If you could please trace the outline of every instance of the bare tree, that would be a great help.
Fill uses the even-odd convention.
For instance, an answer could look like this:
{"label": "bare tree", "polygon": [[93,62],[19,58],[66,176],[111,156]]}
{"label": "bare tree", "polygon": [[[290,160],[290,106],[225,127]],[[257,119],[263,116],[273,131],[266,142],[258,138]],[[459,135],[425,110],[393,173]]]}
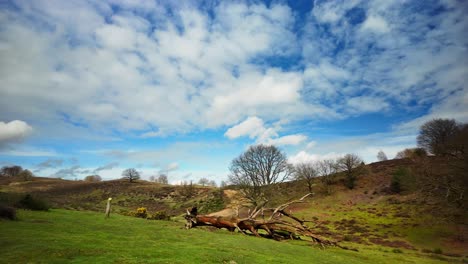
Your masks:
{"label": "bare tree", "polygon": [[246,198],[250,200],[255,206],[266,200],[268,195],[266,194],[268,187],[273,184],[282,182],[289,178],[292,171],[291,165],[288,163],[286,155],[281,152],[276,146],[257,145],[255,146],[251,146],[248,150],[232,161],[230,168],[231,173],[229,177],[230,182],[239,187],[244,194]]}
{"label": "bare tree", "polygon": [[21,171],[17,176],[23,180],[24,181],[31,181],[33,179],[34,175],[30,170],[26,169],[26,170]]}
{"label": "bare tree", "polygon": [[318,173],[323,184],[324,184],[326,193],[329,194],[331,193],[331,185],[333,184],[334,178],[335,173],[336,175],[337,169],[337,163],[335,160],[331,159],[328,159],[320,161],[317,164]]}
{"label": "bare tree", "polygon": [[122,173],[123,178],[128,180],[132,183],[134,181],[140,179],[140,174],[137,170],[133,168],[131,168],[124,170]]}
{"label": "bare tree", "polygon": [[221,181],[220,186],[222,188],[224,188],[228,186],[227,182],[225,181]]}
{"label": "bare tree", "polygon": [[453,119],[434,119],[421,126],[419,134],[417,138],[417,142],[418,146],[425,149],[430,153],[437,155],[441,155],[445,154],[449,151],[448,147],[448,143],[451,138],[459,131],[460,125]]}
{"label": "bare tree", "polygon": [[355,185],[355,182],[359,173],[359,168],[363,162],[363,161],[360,157],[355,154],[346,154],[346,155],[338,160],[338,165],[339,169],[344,171],[346,176],[346,179],[345,184],[349,189],[353,189]]}
{"label": "bare tree", "polygon": [[215,181],[214,180],[210,180],[208,183],[209,186],[216,187],[217,185]]}
{"label": "bare tree", "polygon": [[155,182],[156,178],[154,175],[152,175],[149,177],[149,181],[151,182]]}
{"label": "bare tree", "polygon": [[192,197],[195,193],[195,188],[192,181],[188,182],[186,181],[184,181],[181,183],[182,187],[180,190],[180,194],[186,198],[184,199],[188,199]]}
{"label": "bare tree", "polygon": [[205,186],[208,185],[209,181],[207,178],[201,178],[200,180],[199,178],[198,184],[203,185],[201,186]]}
{"label": "bare tree", "polygon": [[319,175],[317,163],[301,163],[296,165],[295,164],[294,170],[295,176],[297,180],[302,180],[306,182],[309,192],[312,192],[313,179]]}
{"label": "bare tree", "polygon": [[157,180],[158,183],[163,184],[168,184],[168,179],[167,175],[163,174],[159,175],[159,176]]}
{"label": "bare tree", "polygon": [[6,166],[2,167],[0,171],[0,175],[5,176],[12,177],[16,176],[23,171],[23,168],[20,166],[15,165],[13,166]]}
{"label": "bare tree", "polygon": [[388,160],[388,159],[385,153],[381,150],[380,150],[377,155],[377,159],[380,161],[384,161]]}

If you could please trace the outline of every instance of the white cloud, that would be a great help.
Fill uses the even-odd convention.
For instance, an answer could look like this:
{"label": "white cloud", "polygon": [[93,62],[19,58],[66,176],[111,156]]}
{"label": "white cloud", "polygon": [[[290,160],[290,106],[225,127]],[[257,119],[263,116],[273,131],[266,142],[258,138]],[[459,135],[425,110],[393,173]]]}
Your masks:
{"label": "white cloud", "polygon": [[57,156],[59,155],[57,152],[49,150],[45,150],[34,148],[28,148],[12,149],[8,149],[8,148],[4,150],[0,150],[0,155],[8,156],[29,157],[42,157],[53,156]]}
{"label": "white cloud", "polygon": [[314,1],[314,7],[312,11],[313,16],[321,23],[335,23],[342,19],[347,11],[355,6],[359,4],[360,0],[348,0],[344,1]]}
{"label": "white cloud", "polygon": [[310,142],[306,145],[306,149],[310,149],[314,148],[317,144],[317,142],[316,141],[312,141]]}
{"label": "white cloud", "polygon": [[165,171],[170,172],[168,171],[173,171],[179,169],[179,164],[177,162],[173,162],[169,164],[168,164],[165,170]]}
{"label": "white cloud", "polygon": [[291,164],[295,164],[308,163],[314,162],[327,159],[335,159],[341,156],[340,154],[333,153],[333,152],[321,155],[319,154],[313,154],[306,151],[299,151],[299,152],[289,158],[288,160]]}
{"label": "white cloud", "polygon": [[251,138],[258,136],[263,133],[265,129],[264,126],[263,121],[259,118],[255,116],[251,116],[253,117],[249,117],[244,121],[230,128],[226,131],[225,136],[229,138],[229,139],[233,139],[244,136],[248,136]]}
{"label": "white cloud", "polygon": [[5,143],[13,142],[21,140],[28,136],[33,130],[33,128],[25,122],[20,120],[13,120],[15,121],[7,122],[0,122],[0,144]]}
{"label": "white cloud", "polygon": [[281,129],[279,123],[273,127],[265,127],[263,120],[259,118],[254,116],[248,118],[244,121],[239,124],[232,127],[228,129],[224,135],[230,139],[238,138],[244,136],[249,136],[250,139],[256,139],[255,143],[257,144],[278,145],[276,146],[287,145],[297,145],[307,140],[307,136],[300,134],[287,135],[279,137],[278,133]]}
{"label": "white cloud", "polygon": [[[284,110],[273,113],[278,118],[290,115],[296,105],[301,104],[299,92],[302,86],[302,77],[300,72],[281,70],[270,67],[257,67],[251,60],[264,56],[284,56],[298,51],[293,31],[294,17],[289,7],[285,5],[273,4],[268,7],[264,4],[224,3],[214,6],[213,17],[190,4],[178,6],[170,17],[165,12],[166,7],[153,4],[120,2],[122,10],[115,13],[108,3],[34,1],[21,4],[17,10],[2,9],[0,16],[3,31],[0,74],[3,85],[0,94],[1,109],[8,109],[11,115],[45,121],[41,126],[60,127],[64,130],[63,120],[56,114],[64,111],[70,117],[66,120],[86,124],[90,131],[138,131],[144,137],[162,136],[175,132],[187,132],[233,124],[253,114],[260,116],[271,115],[271,108]],[[41,23],[55,25],[51,29],[33,26]],[[125,12],[134,9],[156,14],[140,15],[141,13]],[[27,111],[17,105],[28,105]],[[80,16],[72,15],[78,9]],[[165,131],[159,134],[153,131]]]}
{"label": "white cloud", "polygon": [[287,135],[282,137],[266,139],[264,143],[270,145],[275,145],[279,146],[284,145],[298,145],[302,143],[307,140],[307,136],[299,134],[294,134],[296,135]]}
{"label": "white cloud", "polygon": [[362,113],[377,112],[387,110],[389,107],[389,103],[385,102],[384,99],[375,97],[367,96],[357,96],[359,97],[354,97],[347,100],[347,106],[350,108],[346,111],[362,114]]}
{"label": "white cloud", "polygon": [[379,16],[371,15],[366,19],[361,28],[365,31],[369,31],[377,33],[386,33],[390,31],[388,24],[385,20],[385,19]]}

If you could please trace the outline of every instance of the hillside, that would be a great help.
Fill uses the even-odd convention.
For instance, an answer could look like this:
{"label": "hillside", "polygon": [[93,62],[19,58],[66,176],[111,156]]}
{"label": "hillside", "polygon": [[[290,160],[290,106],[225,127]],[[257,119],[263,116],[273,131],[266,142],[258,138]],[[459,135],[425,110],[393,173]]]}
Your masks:
{"label": "hillside", "polygon": [[[389,189],[392,176],[398,169],[405,168],[409,170],[415,165],[411,159],[401,159],[374,163],[365,166],[364,173],[358,177],[356,187],[352,190],[345,189],[342,175],[337,174],[330,195],[325,195],[319,179],[315,179],[314,194],[303,203],[290,207],[291,212],[303,219],[311,220],[308,224],[320,235],[338,241],[343,245],[362,251],[369,251],[373,254],[389,254],[394,252],[462,262],[468,255],[466,238],[468,237],[467,218],[466,212],[457,212],[429,199],[419,192],[409,176],[406,180],[413,190],[405,191],[400,194],[392,194]],[[29,193],[47,200],[56,208],[79,210],[89,210],[103,212],[108,197],[113,197],[114,212],[123,213],[135,210],[139,207],[147,207],[149,212],[164,211],[178,220],[187,208],[197,204],[201,213],[212,213],[227,207],[223,214],[235,214],[238,210],[241,217],[246,216],[248,209],[236,190],[220,190],[216,188],[196,186],[180,186],[164,185],[142,181],[134,183],[118,180],[93,183],[88,182],[43,178],[36,178],[32,181],[3,183],[0,187],[0,193]],[[308,191],[306,185],[298,180],[281,184],[276,196],[270,201],[271,206],[293,199],[297,199]],[[178,226],[183,227],[182,221]]]}
{"label": "hillside", "polygon": [[19,221],[10,221],[0,220],[0,244],[2,248],[0,259],[5,263],[227,263],[231,264],[270,263],[370,263],[445,263],[438,259],[429,258],[417,252],[395,253],[363,249],[359,252],[330,248],[324,251],[305,242],[283,243],[218,230],[182,229],[180,222],[162,221],[153,221],[117,215],[105,220],[102,214],[91,212],[81,212],[65,210],[53,210],[49,212],[20,211]]}

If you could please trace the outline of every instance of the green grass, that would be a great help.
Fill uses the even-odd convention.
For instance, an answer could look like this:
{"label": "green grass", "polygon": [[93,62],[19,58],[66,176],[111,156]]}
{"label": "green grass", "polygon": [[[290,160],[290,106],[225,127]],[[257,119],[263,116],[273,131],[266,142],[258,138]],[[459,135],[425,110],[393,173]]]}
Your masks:
{"label": "green grass", "polygon": [[19,221],[0,220],[0,262],[9,263],[199,263],[228,263],[233,260],[237,263],[411,263],[444,263],[443,261],[429,258],[416,252],[406,251],[399,253],[361,248],[359,252],[331,248],[324,250],[312,246],[307,242],[278,242],[229,232],[221,230],[211,231],[200,229],[184,230],[182,222],[152,221],[113,214],[110,219],[105,219],[103,214],[92,212],[82,212],[63,210],[52,210],[48,212],[18,211]]}

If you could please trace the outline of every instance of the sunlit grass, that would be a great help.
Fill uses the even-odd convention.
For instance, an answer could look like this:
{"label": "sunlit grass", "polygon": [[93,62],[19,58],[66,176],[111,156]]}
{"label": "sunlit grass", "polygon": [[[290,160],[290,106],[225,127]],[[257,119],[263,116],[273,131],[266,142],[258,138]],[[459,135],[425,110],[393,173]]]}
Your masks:
{"label": "sunlit grass", "polygon": [[182,222],[157,221],[114,215],[109,219],[105,219],[103,213],[69,211],[65,210],[53,210],[49,212],[41,212],[19,211],[19,221],[0,221],[0,244],[2,248],[0,259],[6,263],[172,263],[220,263],[232,261],[236,263],[426,263],[443,263],[437,260],[429,259],[412,252],[402,254],[369,249],[362,246],[358,252],[332,248],[324,250],[313,246],[308,242],[278,242],[219,230],[211,231],[200,229],[184,230]]}

